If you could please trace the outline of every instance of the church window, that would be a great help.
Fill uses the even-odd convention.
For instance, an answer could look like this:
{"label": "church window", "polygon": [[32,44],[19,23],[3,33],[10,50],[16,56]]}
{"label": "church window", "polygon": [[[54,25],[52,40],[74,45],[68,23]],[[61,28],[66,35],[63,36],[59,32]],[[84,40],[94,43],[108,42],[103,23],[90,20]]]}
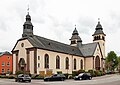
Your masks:
{"label": "church window", "polygon": [[38,63],[38,67],[40,67],[40,63]]}
{"label": "church window", "polygon": [[45,54],[45,68],[49,68],[49,58],[48,54]]}
{"label": "church window", "polygon": [[102,36],[102,39],[105,40],[104,36]]}
{"label": "church window", "polygon": [[75,41],[71,41],[71,44],[76,44],[76,42]]}
{"label": "church window", "polygon": [[98,40],[98,36],[96,36],[96,40]]}
{"label": "church window", "polygon": [[66,65],[66,69],[69,69],[69,58],[67,56],[65,60]]}
{"label": "church window", "polygon": [[83,60],[81,58],[81,69],[83,69]]}
{"label": "church window", "polygon": [[58,56],[56,56],[56,69],[60,69],[60,57]]}
{"label": "church window", "polygon": [[74,59],[74,70],[76,70],[76,59]]}
{"label": "church window", "polygon": [[24,43],[23,44],[22,42],[21,47],[24,47]]}
{"label": "church window", "polygon": [[38,60],[40,60],[40,56],[38,56]]}
{"label": "church window", "polygon": [[101,39],[99,34],[98,39]]}

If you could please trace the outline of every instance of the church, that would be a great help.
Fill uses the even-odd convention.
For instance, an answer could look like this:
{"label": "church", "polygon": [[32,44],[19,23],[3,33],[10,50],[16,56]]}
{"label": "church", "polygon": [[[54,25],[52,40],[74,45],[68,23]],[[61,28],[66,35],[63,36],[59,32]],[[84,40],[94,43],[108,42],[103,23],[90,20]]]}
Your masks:
{"label": "church", "polygon": [[33,30],[33,25],[31,21],[31,17],[28,11],[28,13],[26,16],[26,20],[24,24],[23,25],[23,31],[22,38],[18,39],[15,45],[12,50],[13,58],[13,74],[20,70],[23,71],[28,72],[32,74],[44,74],[46,75],[50,73],[56,73],[60,72],[65,73],[72,74],[72,71],[76,71],[82,69],[87,71],[88,70],[94,69],[95,70],[104,70],[105,66],[105,38],[106,34],[104,34],[102,26],[100,23],[100,21],[99,20],[97,25],[96,25],[94,34],[92,35],[93,39],[93,42],[91,43],[83,44],[80,36],[75,26],[75,28],[70,39],[70,45],[65,44],[54,40],[49,39],[36,35],[34,35]]}

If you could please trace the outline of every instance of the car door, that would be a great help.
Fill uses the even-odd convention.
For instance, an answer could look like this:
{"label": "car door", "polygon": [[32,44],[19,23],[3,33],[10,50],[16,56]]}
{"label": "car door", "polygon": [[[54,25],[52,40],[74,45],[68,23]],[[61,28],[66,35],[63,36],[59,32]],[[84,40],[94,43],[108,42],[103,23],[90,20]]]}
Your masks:
{"label": "car door", "polygon": [[86,80],[87,78],[87,74],[85,72],[82,77],[83,80]]}
{"label": "car door", "polygon": [[57,79],[57,74],[56,74],[52,76],[52,81],[56,81]]}

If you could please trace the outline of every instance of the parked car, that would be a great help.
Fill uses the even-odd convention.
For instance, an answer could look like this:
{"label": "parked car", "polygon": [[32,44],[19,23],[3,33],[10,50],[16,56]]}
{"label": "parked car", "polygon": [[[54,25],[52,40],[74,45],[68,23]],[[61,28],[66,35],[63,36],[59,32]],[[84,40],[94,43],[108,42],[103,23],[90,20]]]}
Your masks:
{"label": "parked car", "polygon": [[16,82],[27,82],[25,81],[31,82],[31,77],[29,75],[25,74],[20,74],[16,76],[15,81]]}
{"label": "parked car", "polygon": [[50,76],[44,78],[44,81],[64,81],[65,79],[65,75],[61,74],[54,74]]}
{"label": "parked car", "polygon": [[79,75],[74,77],[74,80],[87,80],[87,79],[91,80],[92,78],[91,74],[89,73],[80,73]]}

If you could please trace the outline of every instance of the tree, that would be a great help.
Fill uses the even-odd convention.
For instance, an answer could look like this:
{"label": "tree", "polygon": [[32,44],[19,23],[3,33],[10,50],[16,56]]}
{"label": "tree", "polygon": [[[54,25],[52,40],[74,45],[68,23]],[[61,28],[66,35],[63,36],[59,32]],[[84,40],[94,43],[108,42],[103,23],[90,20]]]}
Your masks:
{"label": "tree", "polygon": [[118,58],[118,70],[120,74],[120,55]]}
{"label": "tree", "polygon": [[110,51],[107,55],[106,60],[106,66],[107,70],[114,71],[114,70],[118,65],[118,58],[115,52],[114,51]]}

